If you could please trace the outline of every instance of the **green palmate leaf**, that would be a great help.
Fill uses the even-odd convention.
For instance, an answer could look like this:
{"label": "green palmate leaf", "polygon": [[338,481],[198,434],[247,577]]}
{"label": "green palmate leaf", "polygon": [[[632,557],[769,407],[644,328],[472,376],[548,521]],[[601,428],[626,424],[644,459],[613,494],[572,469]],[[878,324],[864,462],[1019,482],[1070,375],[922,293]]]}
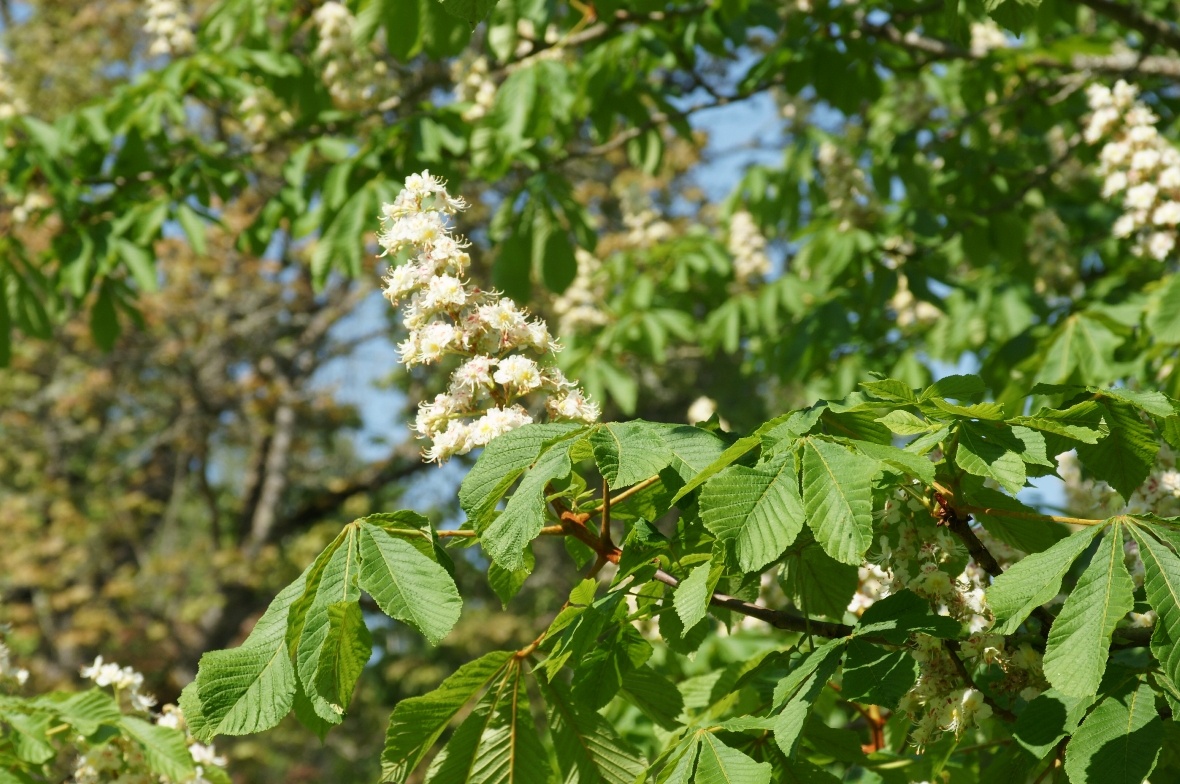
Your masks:
{"label": "green palmate leaf", "polygon": [[803,442],[803,472],[802,495],[807,521],[817,541],[832,558],[843,563],[859,565],[861,558],[872,542],[872,479],[879,467],[877,461],[857,455],[841,445],[809,438]]}
{"label": "green palmate leaf", "polygon": [[292,706],[294,716],[305,728],[312,732],[323,742],[330,731],[338,722],[328,721],[321,717],[302,683],[297,682],[295,695]]}
{"label": "green palmate leaf", "polygon": [[835,672],[844,649],[845,640],[832,640],[811,653],[801,665],[786,676],[777,686],[774,693],[774,705],[784,705],[775,719],[773,731],[777,745],[789,757],[793,757],[801,735],[816,700],[829,679]]}
{"label": "green palmate leaf", "polygon": [[1110,430],[1109,434],[1095,444],[1078,444],[1077,449],[1078,458],[1097,478],[1107,481],[1126,501],[1144,481],[1153,467],[1159,444],[1150,428],[1143,422],[1134,406],[1122,400],[1102,399],[1105,421]]}
{"label": "green palmate leaf", "polygon": [[987,601],[997,620],[996,630],[1001,634],[1012,634],[1034,609],[1046,603],[1059,593],[1062,579],[1072,564],[1090,544],[1102,527],[1096,526],[1077,532],[1043,552],[1028,556],[1011,567],[987,589]]}
{"label": "green palmate leaf", "polygon": [[152,771],[176,781],[184,781],[196,775],[194,765],[182,732],[130,716],[124,716],[121,721],[122,728],[142,746],[145,760]]}
{"label": "green palmate leaf", "polygon": [[1090,564],[1080,578],[1050,630],[1044,661],[1045,676],[1055,688],[1067,696],[1082,697],[1096,693],[1106,666],[1111,636],[1117,622],[1134,607],[1133,593],[1134,585],[1125,565],[1122,544],[1122,527],[1116,519],[1101,542]]}
{"label": "green palmate leaf", "polygon": [[789,550],[783,561],[783,569],[779,582],[784,592],[796,606],[802,608],[808,614],[828,617],[838,620],[842,618],[858,586],[858,567],[835,561],[808,535],[805,543],[796,542]]}
{"label": "green palmate leaf", "polygon": [[713,733],[702,733],[695,777],[696,784],[769,784],[772,770],[769,762],[756,762],[746,755],[724,744]]}
{"label": "green palmate leaf", "polygon": [[1156,763],[1164,738],[1163,724],[1155,708],[1155,695],[1147,684],[1132,680],[1100,703],[1089,715],[1070,739],[1065,752],[1065,770],[1071,784],[1141,784],[1150,774]]}
{"label": "green palmate leaf", "polygon": [[721,574],[721,568],[707,561],[694,568],[689,574],[677,587],[673,595],[673,603],[678,616],[682,623],[684,632],[691,629],[704,619],[713,590]]}
{"label": "green palmate leaf", "polygon": [[622,423],[606,423],[595,430],[590,436],[596,462],[602,475],[612,489],[626,487],[644,480],[658,473],[673,462],[673,454],[663,436],[666,426],[639,420]]}
{"label": "green palmate leaf", "polygon": [[[356,603],[360,597],[360,590],[357,585],[360,562],[358,527],[353,525],[345,529],[342,539],[325,564],[319,582],[315,587],[295,646],[296,671],[305,693],[311,702],[316,714],[326,721],[337,725],[341,720],[341,714],[325,699],[319,695],[316,686],[318,680],[322,652],[329,636],[331,619],[329,608],[340,603]],[[305,600],[312,590],[310,584],[305,594]]]}
{"label": "green palmate leaf", "polygon": [[635,667],[644,663],[651,654],[651,647],[631,625],[621,624],[607,635],[599,637],[594,645],[578,661],[571,683],[572,693],[579,703],[593,710],[600,710],[615,696],[622,684],[624,675]]}
{"label": "green palmate leaf", "polygon": [[1164,673],[1172,683],[1180,683],[1180,627],[1180,559],[1172,551],[1149,535],[1138,525],[1131,524],[1129,528],[1139,546],[1140,556],[1145,568],[1145,588],[1148,602],[1158,615],[1151,641],[1151,649]]}
{"label": "green palmate leaf", "polygon": [[844,664],[842,687],[842,698],[875,704],[891,709],[895,707],[902,696],[912,688],[918,676],[918,663],[907,650],[890,650],[858,638],[849,641]]}
{"label": "green palmate leaf", "polygon": [[196,679],[184,692],[189,697],[182,705],[190,730],[198,740],[207,741],[217,734],[240,735],[263,731],[276,725],[291,709],[296,687],[296,677],[287,640],[289,614],[294,602],[304,594],[308,577],[314,567],[308,567],[300,577],[281,591],[258,621],[244,643],[238,648],[206,653],[201,658]]}
{"label": "green palmate leaf", "polygon": [[1026,474],[1024,462],[1020,455],[1024,445],[1006,429],[985,426],[972,422],[962,422],[958,430],[959,441],[955,456],[956,463],[967,472],[980,477],[993,479],[1012,494],[1017,494],[1024,485]]}
{"label": "green palmate leaf", "polygon": [[462,611],[462,601],[453,579],[442,566],[425,556],[411,544],[369,524],[362,524],[360,542],[361,564],[359,578],[361,587],[371,595],[383,612],[396,619],[410,624],[436,645],[450,632]]}
{"label": "green palmate leaf", "polygon": [[707,482],[700,494],[699,503],[701,521],[721,542],[732,542],[738,563],[743,572],[757,571],[778,558],[798,535],[804,524],[804,516],[793,454],[785,453],[777,456],[767,463],[755,467],[731,466]]}
{"label": "green palmate leaf", "polygon": [[569,454],[574,439],[565,439],[549,447],[524,475],[518,487],[506,504],[505,509],[481,532],[480,541],[485,551],[504,568],[516,572],[525,568],[524,548],[537,537],[544,526],[546,488],[551,481],[568,476],[572,466]]}
{"label": "green palmate leaf", "polygon": [[1051,689],[1033,700],[1019,716],[1013,730],[1013,735],[1021,746],[1038,759],[1042,759],[1053,750],[1065,735],[1072,734],[1094,700],[1090,697],[1080,698],[1070,697]]}
{"label": "green palmate leaf", "polygon": [[671,767],[665,769],[657,780],[661,784],[693,784],[697,760],[701,746],[701,737],[703,730],[688,735],[677,748],[678,757],[673,754]]}
{"label": "green palmate leaf", "polygon": [[534,464],[550,442],[569,437],[584,430],[583,426],[568,423],[529,424],[500,436],[491,441],[462,482],[459,493],[460,504],[474,528],[478,531],[485,529],[494,515],[496,506],[501,498],[526,469]]}
{"label": "green palmate leaf", "polygon": [[601,782],[605,784],[630,784],[643,774],[646,764],[639,752],[617,734],[606,720],[595,711],[583,709],[575,705],[566,686],[559,681],[549,682],[539,679],[538,684],[548,708],[547,718],[560,769],[567,782]]}
{"label": "green palmate leaf", "polygon": [[398,703],[391,717],[382,758],[382,781],[401,784],[427,753],[455,715],[473,698],[503,673],[505,667],[513,658],[512,652],[496,651],[466,664],[443,681],[437,689],[424,695],[403,700]]}
{"label": "green palmate leaf", "polygon": [[957,636],[960,630],[960,624],[951,618],[934,613],[929,602],[908,589],[904,589],[877,602],[864,611],[854,630],[854,635],[881,639],[895,645],[905,644],[911,634],[920,633],[947,639]]}
{"label": "green palmate leaf", "polygon": [[1143,391],[1117,387],[1101,390],[1103,395],[1120,399],[1142,409],[1148,413],[1158,417],[1168,417],[1178,413],[1172,402],[1166,395],[1158,391]]}
{"label": "green palmate leaf", "polygon": [[672,682],[649,666],[639,666],[623,674],[621,694],[650,719],[663,728],[670,731],[677,729],[682,724],[679,720],[684,708],[683,699],[680,692]]}
{"label": "green palmate leaf", "polygon": [[1175,344],[1180,343],[1180,276],[1171,276],[1159,292],[1153,306],[1149,311],[1146,320],[1147,327],[1156,341],[1167,344]]}
{"label": "green palmate leaf", "polygon": [[315,693],[326,702],[333,711],[342,715],[348,706],[357,680],[372,652],[372,640],[358,602],[341,602],[328,606],[329,624],[328,634],[320,651],[320,657],[314,685]]}

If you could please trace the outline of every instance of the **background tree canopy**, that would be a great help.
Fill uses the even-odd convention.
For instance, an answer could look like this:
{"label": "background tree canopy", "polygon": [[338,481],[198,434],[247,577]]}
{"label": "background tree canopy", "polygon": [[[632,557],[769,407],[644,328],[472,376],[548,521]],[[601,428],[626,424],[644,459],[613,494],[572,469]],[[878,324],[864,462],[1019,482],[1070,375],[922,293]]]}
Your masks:
{"label": "background tree canopy", "polygon": [[[531,721],[543,731],[527,757],[562,781],[977,781],[1068,776],[1070,782],[1171,780],[1177,741],[1175,524],[1180,279],[1180,28],[1172,0],[225,0],[207,4],[0,0],[0,621],[29,682],[12,694],[77,688],[79,669],[99,654],[144,672],[145,690],[172,704],[195,678],[203,655],[240,645],[318,556],[415,547],[453,580],[465,610],[437,646],[361,572],[359,612],[321,608],[339,640],[368,629],[343,725],[319,745],[294,716],[272,731],[217,744],[235,781],[478,780],[437,751]],[[418,403],[446,391],[447,376],[428,366],[402,367],[392,346],[410,331],[378,294],[379,275],[405,255],[378,256],[381,208],[422,170],[443,178],[471,206],[452,218],[469,238],[467,277],[547,320],[564,348],[555,361],[601,407],[603,423],[530,456],[525,474],[552,448],[571,453],[536,490],[536,522],[565,528],[511,553],[492,536],[477,543],[507,486],[472,506],[464,476],[518,472],[475,450],[440,468],[424,463],[407,433]],[[0,783],[75,775],[74,760],[55,726],[105,742],[119,705],[0,702]],[[465,696],[431,736],[392,742],[443,683]],[[951,692],[911,693],[920,663],[971,704],[943,723],[931,706]],[[134,716],[119,724],[119,742],[184,781]],[[733,512],[731,495],[777,497],[778,506]],[[1058,583],[987,592],[1040,572]],[[596,557],[615,552],[595,584],[582,581]],[[1142,770],[1108,756],[1117,737]],[[833,496],[812,479],[832,459]],[[611,492],[628,494],[605,532]],[[593,738],[612,765],[574,747]],[[696,444],[699,460],[682,458],[675,438]],[[898,558],[912,552],[909,580],[898,581]],[[323,714],[294,710],[317,733]],[[414,509],[426,518],[365,518]]]}

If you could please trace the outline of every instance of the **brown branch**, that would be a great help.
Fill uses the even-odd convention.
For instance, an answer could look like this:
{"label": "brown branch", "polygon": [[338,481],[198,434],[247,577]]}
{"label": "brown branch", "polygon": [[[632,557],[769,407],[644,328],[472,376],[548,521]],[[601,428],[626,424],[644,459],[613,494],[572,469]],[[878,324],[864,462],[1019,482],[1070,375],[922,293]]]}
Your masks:
{"label": "brown branch", "polygon": [[652,485],[660,479],[658,474],[636,484],[612,498],[604,499],[604,502],[590,512],[591,515],[597,514],[604,511],[608,505],[617,505],[634,494]]}

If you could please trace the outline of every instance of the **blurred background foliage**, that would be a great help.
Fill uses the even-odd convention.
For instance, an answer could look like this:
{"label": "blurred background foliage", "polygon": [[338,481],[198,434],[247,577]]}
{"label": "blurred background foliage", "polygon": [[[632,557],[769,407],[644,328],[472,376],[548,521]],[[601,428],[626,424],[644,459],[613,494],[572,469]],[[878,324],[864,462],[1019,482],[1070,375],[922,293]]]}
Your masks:
{"label": "blurred background foliage", "polygon": [[[473,238],[474,275],[542,313],[566,346],[561,363],[603,403],[608,418],[709,419],[738,433],[787,408],[845,395],[874,371],[922,384],[953,369],[980,371],[997,401],[1015,401],[1036,382],[1147,385],[1180,396],[1174,366],[1180,330],[1175,261],[1136,256],[1109,229],[1119,213],[1092,172],[1098,150],[1082,140],[1088,82],[1132,79],[1174,139],[1180,40],[1170,0],[1008,2],[887,0],[833,3],[767,0],[501,0],[475,29],[434,0],[355,0],[330,24],[320,4],[303,0],[200,0],[181,9],[192,40],[144,30],[160,3],[78,0],[1,1],[0,138],[0,618],[38,687],[67,684],[97,652],[144,671],[162,701],[174,700],[204,651],[237,644],[270,600],[348,519],[405,505],[454,522],[460,461],[443,470],[423,465],[402,424],[443,379],[397,370],[391,348],[402,328],[377,294],[376,217],[406,174],[428,168],[473,202],[458,228]],[[487,584],[483,556],[466,550],[457,577],[468,606],[456,631],[436,650],[399,626],[386,628],[345,725],[320,748],[295,726],[228,745],[236,781],[373,781],[386,718],[396,700],[429,690],[458,665],[487,650],[524,644],[550,621],[577,577],[559,543],[539,542],[536,571],[505,610]],[[747,656],[760,642],[722,636],[683,666],[687,677]]]}

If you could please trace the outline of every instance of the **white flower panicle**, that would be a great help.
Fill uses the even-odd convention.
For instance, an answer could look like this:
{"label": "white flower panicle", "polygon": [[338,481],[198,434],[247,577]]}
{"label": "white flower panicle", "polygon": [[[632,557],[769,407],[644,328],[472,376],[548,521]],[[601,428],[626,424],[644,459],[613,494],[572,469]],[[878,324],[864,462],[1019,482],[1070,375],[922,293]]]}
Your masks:
{"label": "white flower panicle", "polygon": [[82,677],[93,680],[98,687],[112,686],[116,691],[126,693],[133,709],[139,711],[147,711],[156,704],[155,697],[140,691],[144,680],[142,675],[129,666],[121,667],[113,662],[104,662],[102,655],[96,657],[92,665],[81,669]]}
{"label": "white flower panicle", "polygon": [[365,108],[373,104],[383,95],[393,95],[376,106],[382,110],[393,109],[399,102],[396,86],[386,64],[376,57],[371,47],[358,45],[352,41],[357,19],[345,5],[335,0],[329,0],[316,9],[313,16],[317,34],[317,43],[313,57],[322,64],[322,80],[337,107],[350,110]]}
{"label": "white flower panicle", "polygon": [[147,11],[147,19],[143,30],[153,38],[149,48],[149,56],[172,55],[182,55],[191,52],[195,47],[196,40],[191,28],[193,23],[191,18],[183,9],[177,0],[148,0]]}
{"label": "white flower panicle", "polygon": [[461,115],[464,120],[471,122],[481,119],[490,111],[495,101],[497,84],[490,74],[489,62],[484,55],[475,56],[465,55],[456,60],[452,65],[451,74],[454,85],[454,97],[459,104],[467,104]]}
{"label": "white flower panicle", "polygon": [[897,291],[890,301],[890,306],[896,314],[897,325],[903,329],[916,324],[923,325],[932,323],[942,317],[942,311],[934,305],[924,300],[918,300],[908,288],[908,278],[903,274],[898,273]]}
{"label": "white flower panicle", "polygon": [[551,336],[545,323],[497,293],[479,289],[463,276],[470,263],[467,240],[453,234],[448,217],[466,208],[464,200],[449,195],[442,181],[425,172],[407,177],[405,185],[393,203],[383,205],[378,241],[385,255],[409,254],[411,259],[393,268],[384,279],[383,294],[395,305],[402,303],[403,322],[410,334],[398,347],[401,362],[408,367],[435,364],[451,356],[463,359],[451,376],[447,391],[421,404],[413,428],[419,437],[432,441],[423,456],[438,463],[486,444],[499,435],[535,421],[521,401],[537,392],[545,397],[544,406],[551,420],[594,422],[600,411],[558,368],[546,363],[561,347]]}
{"label": "white flower panicle", "polygon": [[978,58],[986,56],[991,51],[1007,47],[1009,43],[1007,35],[997,26],[995,22],[989,19],[984,22],[976,22],[971,24],[970,31],[970,51],[973,56]]}
{"label": "white flower panicle", "polygon": [[575,278],[567,289],[553,300],[552,306],[559,319],[559,328],[562,334],[571,334],[575,332],[588,331],[608,323],[609,318],[602,305],[606,297],[606,282],[602,273],[602,264],[596,256],[581,248],[577,248],[575,252],[577,264],[577,272]]}
{"label": "white flower panicle", "polygon": [[771,271],[771,262],[765,251],[767,242],[750,213],[745,210],[740,210],[731,215],[727,247],[733,258],[734,278],[740,284],[745,285],[753,280],[767,276]]}
{"label": "white flower panicle", "polygon": [[1087,90],[1089,105],[1092,111],[1084,132],[1084,139],[1091,144],[1107,139],[1100,153],[1099,173],[1104,176],[1103,197],[1110,198],[1122,195],[1124,212],[1112,227],[1115,238],[1134,238],[1132,250],[1137,255],[1148,255],[1160,261],[1167,259],[1175,251],[1180,220],[1180,151],[1159,135],[1155,125],[1159,118],[1140,100],[1136,87],[1120,79],[1112,89],[1093,83]]}

